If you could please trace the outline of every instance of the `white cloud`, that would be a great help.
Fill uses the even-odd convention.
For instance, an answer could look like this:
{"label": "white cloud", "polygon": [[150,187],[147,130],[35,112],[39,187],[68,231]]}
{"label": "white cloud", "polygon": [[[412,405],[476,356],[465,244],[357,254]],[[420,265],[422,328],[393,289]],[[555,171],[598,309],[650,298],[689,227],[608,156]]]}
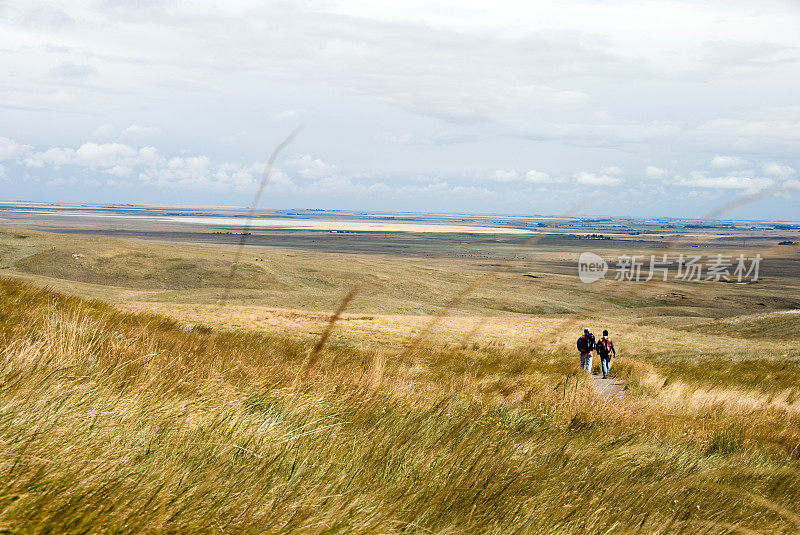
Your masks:
{"label": "white cloud", "polygon": [[519,175],[516,171],[512,170],[508,171],[504,170],[495,170],[489,177],[489,179],[495,182],[505,183],[512,182],[516,181],[520,179]]}
{"label": "white cloud", "polygon": [[300,114],[297,110],[285,110],[275,114],[274,118],[277,120],[284,120],[296,117]]}
{"label": "white cloud", "polygon": [[51,77],[66,79],[83,79],[98,73],[95,68],[89,65],[81,64],[76,64],[70,61],[66,61],[52,68],[49,73]]}
{"label": "white cloud", "polygon": [[179,157],[169,158],[163,165],[146,169],[139,174],[139,180],[147,184],[153,184],[164,187],[191,187],[209,189],[217,189],[231,183],[231,177],[226,173],[216,176],[212,176],[213,172],[211,159],[203,154],[199,156]]}
{"label": "white cloud", "polygon": [[785,178],[789,177],[795,174],[795,169],[787,165],[782,164],[774,162],[765,164],[764,163],[763,169],[765,174],[778,177]]}
{"label": "white cloud", "polygon": [[526,181],[530,183],[539,184],[550,183],[554,181],[549,174],[542,172],[534,170],[529,170],[525,176]]}
{"label": "white cloud", "polygon": [[106,137],[113,134],[115,131],[113,125],[108,124],[104,124],[97,127],[94,131],[92,135],[99,137]]}
{"label": "white cloud", "polygon": [[19,143],[11,139],[4,137],[0,137],[0,162],[3,161],[19,157],[31,151],[33,147]]}
{"label": "white cloud", "polygon": [[679,186],[692,187],[725,189],[760,190],[771,186],[775,183],[772,179],[764,177],[751,177],[732,174],[716,177],[712,177],[708,176],[704,173],[695,171],[691,173],[689,177],[684,177],[676,175],[672,183]]}
{"label": "white cloud", "polygon": [[57,168],[67,165],[86,167],[92,169],[100,167],[112,168],[116,166],[124,166],[129,167],[141,165],[157,165],[162,159],[154,147],[145,147],[138,150],[128,145],[117,143],[100,144],[92,142],[88,142],[81,145],[78,149],[53,147],[41,152],[32,153],[24,159],[24,163],[30,167],[40,168],[49,165]]}
{"label": "white cloud", "polygon": [[[24,1],[3,12],[0,29],[7,83],[0,89],[5,131],[36,142],[38,154],[17,153],[6,166],[6,174],[16,177],[20,160],[41,166],[42,184],[50,166],[78,166],[64,171],[83,180],[94,174],[132,185],[140,172],[155,177],[163,169],[165,184],[194,180],[196,184],[245,184],[261,177],[247,162],[262,155],[299,116],[309,116],[309,127],[278,160],[284,174],[275,177],[294,193],[322,178],[348,176],[355,187],[378,179],[393,188],[424,174],[450,183],[450,188],[428,192],[424,200],[452,210],[484,210],[484,199],[462,203],[447,192],[475,184],[469,169],[517,168],[516,182],[477,181],[506,195],[519,183],[518,203],[501,208],[516,211],[525,202],[540,209],[559,209],[570,200],[570,190],[532,186],[578,179],[577,171],[588,170],[583,182],[631,181],[635,173],[664,182],[670,194],[677,189],[666,179],[678,172],[687,177],[698,161],[708,164],[713,155],[739,155],[752,163],[709,169],[706,179],[797,178],[786,169],[760,165],[774,160],[799,170],[800,112],[794,92],[800,70],[797,2],[734,3],[646,2],[547,0],[529,3],[500,0],[496,3],[440,1],[232,2],[77,2],[72,0],[31,10]],[[83,141],[125,141],[136,153],[77,154]],[[170,134],[153,154],[138,148],[156,132],[121,130],[132,123],[143,129],[158,125]],[[211,155],[206,171],[169,167],[169,156]],[[326,206],[370,208],[383,202],[374,195]],[[658,210],[685,216],[692,208],[668,198]],[[286,201],[295,206],[319,202],[300,193]],[[549,197],[523,200],[526,191],[553,190]],[[157,202],[168,199],[154,188],[139,197]],[[286,164],[286,156],[296,150],[310,161]],[[410,210],[427,208],[422,201],[395,205]],[[197,195],[198,202],[217,203],[218,195]],[[103,200],[104,192],[86,191],[87,200]],[[102,122],[116,125],[81,138]],[[133,24],[146,39],[128,39]],[[599,168],[599,163],[617,164],[626,171]],[[627,195],[620,195],[621,209],[631,206]],[[207,35],[228,35],[231,39],[209,40]],[[752,211],[769,211],[769,200]],[[33,192],[19,186],[20,198]]]}
{"label": "white cloud", "polygon": [[78,182],[75,177],[63,178],[65,177],[58,177],[47,181],[47,185],[52,186],[76,186]]}
{"label": "white cloud", "polygon": [[336,174],[337,168],[335,165],[327,163],[318,158],[313,158],[311,155],[307,154],[286,162],[286,166],[292,169],[302,178],[309,180],[314,180],[332,176]]}
{"label": "white cloud", "polygon": [[231,174],[231,178],[230,182],[236,186],[245,186],[255,184],[256,180],[253,174],[247,170],[243,169],[239,169]]}
{"label": "white cloud", "polygon": [[[21,156],[20,163],[32,168],[57,170],[63,167],[83,169],[67,180],[60,176],[47,182],[53,185],[62,185],[100,183],[85,170],[101,172],[121,179],[104,179],[102,183],[118,186],[129,184],[126,179],[137,175],[139,182],[165,187],[192,187],[211,190],[229,188],[249,189],[259,181],[265,167],[265,163],[255,162],[245,165],[225,162],[217,164],[205,155],[164,158],[155,147],[147,146],[138,149],[122,143],[101,143],[88,142],[75,149],[67,147],[52,147],[44,151],[32,152],[30,148],[0,137],[0,154]],[[292,184],[291,179],[276,168],[273,173],[273,182],[283,188]]]}
{"label": "white cloud", "polygon": [[562,120],[544,121],[538,120],[533,123],[523,125],[512,133],[522,139],[553,140],[579,147],[617,147],[622,144],[646,144],[656,141],[667,141],[674,142],[684,134],[682,128],[676,124],[662,121],[635,121],[618,119],[604,112],[599,112],[582,117],[570,123]]}
{"label": "white cloud", "polygon": [[309,185],[310,190],[324,191],[329,190],[351,190],[354,186],[353,182],[348,178],[339,176],[327,176],[316,181],[310,186]]}
{"label": "white cloud", "polygon": [[708,121],[694,129],[694,142],[706,144],[710,140],[741,150],[752,151],[756,149],[762,150],[775,148],[779,149],[794,148],[800,141],[800,120],[782,118],[774,120],[756,120],[721,118]]}
{"label": "white cloud", "polygon": [[[584,107],[590,100],[589,94],[576,90],[556,88],[543,85],[518,85],[518,80],[495,76],[482,77],[480,82],[471,81],[468,85],[458,81],[463,75],[464,65],[452,71],[441,71],[435,74],[425,73],[433,83],[417,86],[413,81],[393,73],[390,77],[396,84],[365,88],[366,92],[374,94],[374,98],[411,113],[441,120],[460,127],[487,122],[516,122],[520,116],[520,110],[533,111],[550,114],[557,111],[571,111]],[[453,62],[460,63],[459,57],[452,57]],[[392,56],[392,50],[385,50],[385,54]],[[447,51],[449,56],[454,51]]]}
{"label": "white cloud", "polygon": [[588,102],[591,98],[588,94],[581,91],[557,89],[546,85],[530,85],[514,88],[514,92],[526,100],[538,103],[545,103],[549,105],[553,105],[567,107],[574,106]]}
{"label": "white cloud", "polygon": [[53,147],[42,152],[36,152],[23,160],[28,167],[41,168],[47,165],[51,165],[57,168],[64,164],[71,163],[74,158],[74,150],[69,148],[65,149]]}
{"label": "white cloud", "polygon": [[748,164],[746,160],[740,157],[736,156],[727,156],[718,154],[713,157],[710,163],[712,167],[722,168],[727,167],[735,167],[744,165]]}
{"label": "white cloud", "polygon": [[668,170],[650,165],[645,170],[645,174],[648,178],[655,179],[662,179],[668,176],[670,172]]}
{"label": "white cloud", "polygon": [[79,165],[86,166],[91,168],[100,166],[109,167],[117,165],[121,162],[128,162],[136,158],[138,151],[130,146],[119,143],[99,144],[90,142],[82,144],[74,153],[74,164]]}
{"label": "white cloud", "polygon": [[73,92],[62,90],[58,90],[47,95],[45,101],[48,105],[60,108],[68,108],[79,102],[79,97]]}
{"label": "white cloud", "polygon": [[142,126],[133,124],[123,130],[122,133],[126,135],[135,136],[148,136],[159,135],[163,133],[161,129],[151,126]]}
{"label": "white cloud", "polygon": [[412,145],[448,145],[466,143],[472,143],[487,140],[489,137],[486,132],[466,132],[455,129],[439,129],[432,132],[427,132],[423,135],[403,134],[380,134],[376,137],[382,141],[395,144]]}
{"label": "white cloud", "polygon": [[281,170],[273,167],[270,177],[270,184],[276,185],[280,188],[287,188],[293,186],[294,184],[291,177]]}
{"label": "white cloud", "polygon": [[614,177],[604,174],[598,174],[586,172],[579,172],[576,176],[577,183],[582,185],[597,186],[615,186],[622,183],[622,179],[618,177]]}
{"label": "white cloud", "polygon": [[516,170],[496,170],[488,177],[492,182],[501,183],[509,183],[523,180],[532,184],[543,184],[556,182],[556,180],[547,173],[535,170],[530,170],[521,176]]}
{"label": "white cloud", "polygon": [[138,150],[138,161],[141,165],[145,165],[152,166],[158,165],[164,160],[159,154],[156,148],[151,146],[146,146]]}
{"label": "white cloud", "polygon": [[4,178],[6,177],[5,168],[1,163],[0,165],[0,178]]}
{"label": "white cloud", "polygon": [[[21,163],[33,167],[68,168],[52,177],[42,176],[42,181],[53,186],[76,187],[95,184],[118,188],[144,187],[177,190],[189,188],[195,191],[252,192],[260,180],[265,164],[261,162],[244,163],[216,162],[206,155],[164,157],[153,147],[138,148],[122,143],[84,143],[77,148],[55,147],[36,152],[6,138],[0,144],[6,155],[18,155],[17,165]],[[475,201],[483,195],[487,203],[489,199],[515,201],[506,197],[510,188],[501,186],[510,183],[546,184],[559,183],[565,180],[541,171],[531,170],[523,173],[513,170],[495,170],[489,177],[486,187],[476,187],[462,182],[448,183],[442,176],[431,178],[426,185],[415,184],[421,175],[386,175],[365,170],[343,174],[335,165],[306,154],[290,160],[274,170],[270,187],[277,193],[292,195],[319,195],[329,191],[332,195],[379,195],[386,198],[431,199],[449,195]],[[709,199],[708,195],[722,196],[725,191],[756,191],[775,184],[771,178],[753,176],[751,171],[731,170],[722,176],[711,176],[702,172],[691,172],[686,179],[677,175],[673,180],[664,182],[665,186],[684,187],[701,192],[683,198]],[[575,183],[593,188],[618,186],[624,182],[619,167],[606,166],[595,172],[582,171],[574,175]],[[649,165],[644,171],[648,176],[662,178],[668,171]],[[787,169],[766,164],[765,170],[788,173]],[[537,188],[542,192],[551,192],[553,201],[561,194],[546,188]],[[533,195],[531,188],[524,188],[516,196]]]}
{"label": "white cloud", "polygon": [[189,157],[173,157],[168,160],[166,168],[177,171],[185,171],[204,174],[208,172],[208,168],[211,161],[209,157],[205,156],[193,156]]}
{"label": "white cloud", "polygon": [[105,171],[115,176],[120,177],[128,177],[133,173],[133,169],[129,167],[117,165]]}
{"label": "white cloud", "polygon": [[617,176],[623,173],[622,169],[616,166],[605,166],[600,169],[601,174]]}

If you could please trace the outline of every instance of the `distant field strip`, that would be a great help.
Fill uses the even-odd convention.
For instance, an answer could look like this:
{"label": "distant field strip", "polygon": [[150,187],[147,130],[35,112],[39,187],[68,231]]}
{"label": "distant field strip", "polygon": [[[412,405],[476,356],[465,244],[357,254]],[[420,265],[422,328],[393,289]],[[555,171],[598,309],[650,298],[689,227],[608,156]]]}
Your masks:
{"label": "distant field strip", "polygon": [[[513,234],[522,234],[531,233],[531,230],[513,228],[509,227],[496,227],[405,222],[363,221],[298,219],[293,218],[277,219],[254,218],[250,222],[250,229],[255,230],[261,228],[280,228],[298,230],[308,230],[392,232],[437,233]],[[188,223],[209,226],[228,227],[240,229],[245,221],[239,218],[175,216],[160,219],[180,223]]]}

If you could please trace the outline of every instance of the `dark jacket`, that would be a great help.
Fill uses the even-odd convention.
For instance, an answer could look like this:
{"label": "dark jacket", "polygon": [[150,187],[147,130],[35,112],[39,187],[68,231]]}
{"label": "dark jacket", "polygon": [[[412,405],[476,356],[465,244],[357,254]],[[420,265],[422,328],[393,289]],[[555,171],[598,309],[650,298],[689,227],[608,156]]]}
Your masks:
{"label": "dark jacket", "polygon": [[595,338],[593,334],[589,333],[588,335],[585,334],[578,338],[577,343],[577,348],[580,352],[584,352],[584,353],[593,351],[595,348]]}

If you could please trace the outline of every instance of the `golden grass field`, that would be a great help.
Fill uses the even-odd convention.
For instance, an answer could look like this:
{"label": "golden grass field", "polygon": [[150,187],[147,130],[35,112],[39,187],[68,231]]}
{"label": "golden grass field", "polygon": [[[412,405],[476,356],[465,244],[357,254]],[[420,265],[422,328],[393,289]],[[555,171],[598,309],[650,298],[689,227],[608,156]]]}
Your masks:
{"label": "golden grass field", "polygon": [[[659,243],[538,240],[441,235],[397,237],[392,251],[362,235],[352,246],[321,234],[308,235],[307,245],[247,246],[237,269],[231,270],[236,245],[152,236],[150,240],[42,232],[16,227],[0,233],[0,472],[0,532],[465,533],[797,533],[800,527],[800,361],[796,347],[800,330],[800,256],[796,247],[775,247],[772,240],[749,238],[746,246],[710,233]],[[750,286],[708,282],[580,283],[575,269],[580,251],[602,249],[610,255],[690,252],[697,243],[714,253],[761,252],[765,257],[762,279]],[[600,397],[578,368],[574,342],[584,326],[610,330],[619,352],[611,374],[627,384],[623,399]],[[355,295],[318,353],[313,348],[330,324],[330,315],[354,287]]]}

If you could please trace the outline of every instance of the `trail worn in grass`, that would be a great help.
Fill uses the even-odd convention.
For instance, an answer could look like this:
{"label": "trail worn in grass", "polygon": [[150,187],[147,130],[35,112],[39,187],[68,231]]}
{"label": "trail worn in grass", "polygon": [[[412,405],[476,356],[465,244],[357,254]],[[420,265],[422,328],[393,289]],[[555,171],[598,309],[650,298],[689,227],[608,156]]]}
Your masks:
{"label": "trail worn in grass", "polygon": [[593,387],[598,395],[605,398],[622,398],[625,394],[626,383],[621,380],[613,378],[604,378],[601,376],[594,375],[592,378]]}

